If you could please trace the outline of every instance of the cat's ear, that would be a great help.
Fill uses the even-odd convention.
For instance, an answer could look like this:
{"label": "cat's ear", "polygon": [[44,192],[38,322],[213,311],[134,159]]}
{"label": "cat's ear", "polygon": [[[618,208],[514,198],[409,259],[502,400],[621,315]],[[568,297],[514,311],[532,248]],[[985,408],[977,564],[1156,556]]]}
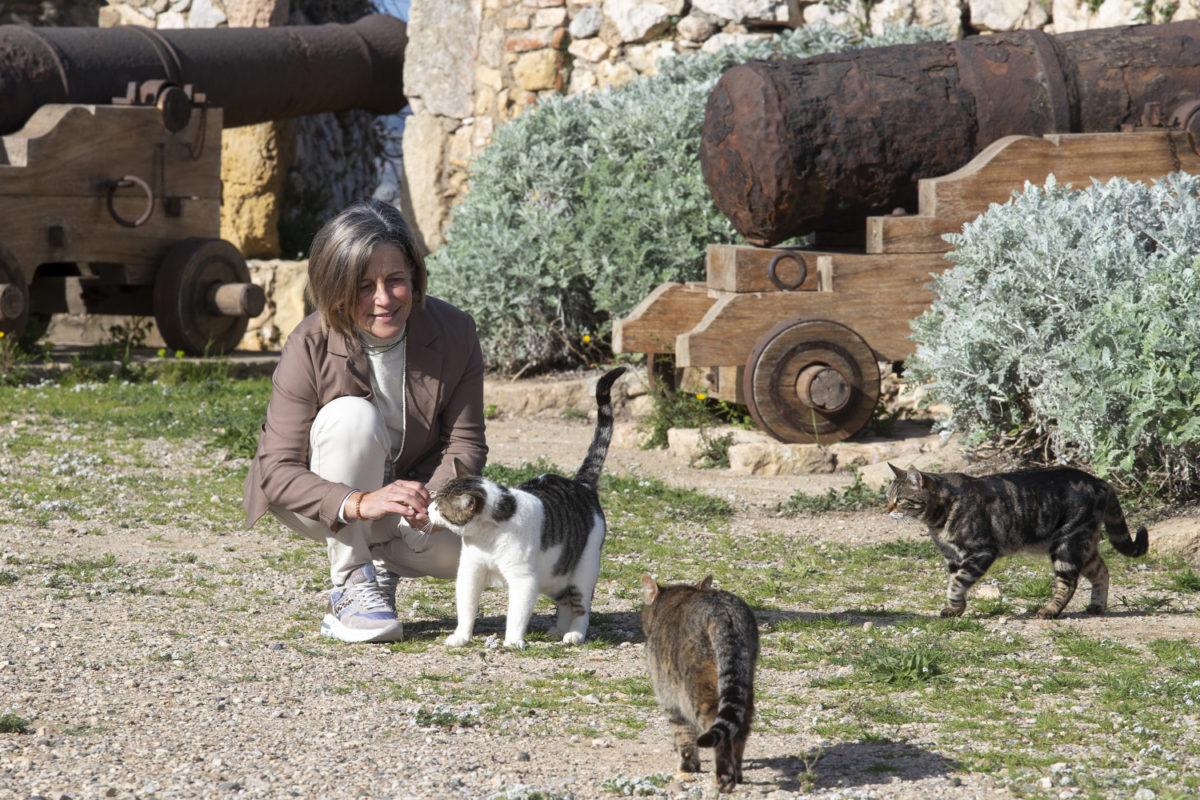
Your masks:
{"label": "cat's ear", "polygon": [[641,577],[641,585],[643,601],[647,604],[652,604],[657,598],[661,589],[649,573],[644,573]]}
{"label": "cat's ear", "polygon": [[936,483],[932,475],[925,473],[914,468],[909,470],[909,482],[916,488],[928,491],[933,491],[936,487]]}
{"label": "cat's ear", "polygon": [[895,477],[901,480],[905,478],[907,474],[905,470],[897,467],[889,462],[888,461],[888,465],[894,473]]}
{"label": "cat's ear", "polygon": [[698,590],[706,590],[710,589],[712,584],[713,578],[711,573],[695,585]]}
{"label": "cat's ear", "polygon": [[456,457],[453,459],[454,473],[455,478],[462,478],[470,476],[471,472],[461,460]]}

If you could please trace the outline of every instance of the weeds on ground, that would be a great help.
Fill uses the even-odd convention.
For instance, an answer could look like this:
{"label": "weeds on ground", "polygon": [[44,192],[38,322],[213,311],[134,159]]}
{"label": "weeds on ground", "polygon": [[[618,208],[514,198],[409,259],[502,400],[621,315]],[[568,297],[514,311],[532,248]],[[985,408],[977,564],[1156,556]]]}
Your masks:
{"label": "weeds on ground", "polygon": [[[698,428],[703,429],[722,424],[752,429],[757,428],[744,406],[713,398],[703,393],[665,390],[661,388],[653,393],[651,411],[638,423],[638,429],[643,438],[643,449],[664,448],[668,443],[668,431],[673,428]],[[728,450],[728,442],[723,449]]]}
{"label": "weeds on ground", "polygon": [[31,381],[33,374],[32,365],[45,358],[49,345],[38,347],[0,330],[0,385],[18,385]]}
{"label": "weeds on ground", "polygon": [[790,516],[800,514],[813,514],[834,511],[858,511],[883,507],[885,501],[886,489],[871,489],[865,484],[860,473],[856,470],[852,470],[852,484],[839,490],[831,488],[823,495],[813,495],[797,491],[787,501],[776,506],[776,512],[783,516]]}
{"label": "weeds on ground", "polygon": [[620,773],[603,781],[600,788],[607,792],[625,797],[636,796],[651,796],[660,794],[660,790],[671,781],[672,776],[666,773],[660,772],[639,777],[630,776]]}
{"label": "weeds on ground", "polygon": [[20,734],[28,732],[30,725],[30,721],[10,712],[0,715],[0,733],[15,733]]}

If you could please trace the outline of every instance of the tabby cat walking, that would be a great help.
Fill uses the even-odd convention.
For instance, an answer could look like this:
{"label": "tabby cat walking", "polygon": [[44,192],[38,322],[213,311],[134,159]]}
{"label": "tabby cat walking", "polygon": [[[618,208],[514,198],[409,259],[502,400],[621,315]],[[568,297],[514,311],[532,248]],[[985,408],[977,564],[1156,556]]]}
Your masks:
{"label": "tabby cat walking", "polygon": [[674,746],[681,759],[680,770],[693,773],[701,770],[697,747],[714,748],[717,791],[728,791],[743,780],[742,761],[753,715],[755,669],[759,650],[759,638],[756,620],[747,604],[731,592],[711,589],[711,575],[696,584],[661,586],[647,573],[641,579],[644,604],[641,613],[649,672],[658,699],[674,728]]}
{"label": "tabby cat walking", "polygon": [[521,649],[539,593],[550,597],[556,604],[558,619],[549,633],[567,643],[580,643],[585,640],[607,524],[596,491],[613,430],[611,387],[626,367],[617,367],[600,378],[595,389],[598,411],[593,441],[574,479],[547,473],[510,489],[488,479],[459,472],[440,488],[427,511],[432,525],[445,526],[464,540],[456,578],[457,627],[445,642],[451,647],[464,646],[471,637],[483,589],[489,585],[508,587],[505,646]]}
{"label": "tabby cat walking", "polygon": [[894,518],[909,517],[925,523],[937,547],[945,559],[950,576],[943,616],[957,616],[965,610],[967,593],[998,557],[1022,551],[1049,554],[1055,574],[1054,596],[1036,615],[1045,618],[1056,618],[1072,598],[1081,575],[1092,584],[1088,613],[1099,614],[1106,610],[1109,585],[1109,572],[1097,549],[1102,524],[1113,547],[1127,557],[1140,557],[1148,551],[1148,531],[1141,526],[1132,539],[1115,491],[1107,482],[1073,468],[1052,468],[1003,473],[977,478],[957,473],[938,474],[910,469],[906,471],[889,464],[895,476],[887,491],[887,510]]}

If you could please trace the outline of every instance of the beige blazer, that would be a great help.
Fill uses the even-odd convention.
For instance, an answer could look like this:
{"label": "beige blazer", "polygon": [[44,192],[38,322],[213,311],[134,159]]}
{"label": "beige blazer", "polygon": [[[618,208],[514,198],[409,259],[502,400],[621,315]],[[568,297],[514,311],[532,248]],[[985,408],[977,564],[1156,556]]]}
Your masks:
{"label": "beige blazer", "polygon": [[[260,431],[258,448],[245,481],[243,502],[249,527],[274,505],[320,521],[334,532],[343,526],[337,516],[343,499],[356,487],[325,480],[309,470],[309,431],[318,410],[335,398],[348,395],[371,399],[369,363],[358,338],[323,330],[318,314],[311,314],[288,337],[275,370],[266,421]],[[478,474],[486,462],[485,425],[483,415],[483,358],[473,318],[444,301],[427,296],[424,306],[414,304],[409,318],[406,357],[405,442],[392,471],[397,478],[422,481],[433,491],[453,475],[453,459],[457,457]]]}

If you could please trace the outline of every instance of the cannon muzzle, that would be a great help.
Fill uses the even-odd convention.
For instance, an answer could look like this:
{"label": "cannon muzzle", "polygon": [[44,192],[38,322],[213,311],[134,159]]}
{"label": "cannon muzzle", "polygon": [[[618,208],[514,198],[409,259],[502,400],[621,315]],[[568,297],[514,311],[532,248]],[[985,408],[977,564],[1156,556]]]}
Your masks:
{"label": "cannon muzzle", "polygon": [[947,174],[963,166],[988,145],[1005,136],[1119,131],[1123,126],[1161,124],[1188,112],[1178,124],[1191,130],[1197,127],[1194,102],[1200,95],[1200,21],[1091,30],[1053,36],[1037,31],[1019,31],[952,42],[892,46],[798,60],[748,63],[726,71],[709,96],[700,147],[702,171],[716,205],[750,243],[769,246],[809,232],[862,232],[864,218],[917,207],[919,179]]}
{"label": "cannon muzzle", "polygon": [[[191,86],[209,104],[223,109],[226,128],[323,112],[360,109],[376,113],[396,113],[406,104],[402,82],[403,60],[407,38],[405,22],[395,17],[380,14],[365,17],[352,24],[251,28],[157,30],[134,26],[110,28],[32,28],[14,25],[0,26],[0,136],[18,131],[38,107],[51,103],[108,104],[127,96],[130,84],[159,83],[178,87]],[[178,92],[166,101],[179,101]]]}

